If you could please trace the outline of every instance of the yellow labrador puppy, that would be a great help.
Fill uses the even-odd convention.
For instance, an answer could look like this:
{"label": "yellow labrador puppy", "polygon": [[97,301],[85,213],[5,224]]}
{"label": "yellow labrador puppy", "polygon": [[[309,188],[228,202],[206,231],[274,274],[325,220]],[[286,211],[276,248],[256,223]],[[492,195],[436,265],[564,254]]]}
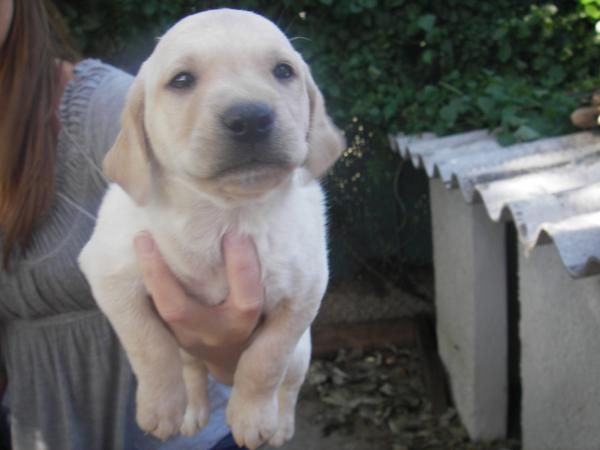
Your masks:
{"label": "yellow labrador puppy", "polygon": [[206,370],[202,363],[182,350],[150,305],[132,247],[133,238],[140,230],[149,230],[170,267],[189,293],[207,304],[219,304],[228,292],[221,251],[221,239],[229,229],[255,239],[266,296],[264,323],[239,362],[226,415],[237,443],[253,449],[266,441],[278,447],[293,435],[295,403],[309,363],[310,347],[309,327],[316,314],[328,280],[325,232],[324,197],[316,179],[333,164],[344,148],[344,139],[326,115],[323,100],[303,60],[275,24],[251,12],[223,9],[199,13],[181,20],[164,35],[132,84],[122,120],[122,130],[104,162],[105,171],[113,181],[100,209],[95,231],[79,257],[80,265],[90,283],[95,298],[117,332],[138,379],[137,418],[140,427],[162,439],[177,433],[193,434],[207,422]]}

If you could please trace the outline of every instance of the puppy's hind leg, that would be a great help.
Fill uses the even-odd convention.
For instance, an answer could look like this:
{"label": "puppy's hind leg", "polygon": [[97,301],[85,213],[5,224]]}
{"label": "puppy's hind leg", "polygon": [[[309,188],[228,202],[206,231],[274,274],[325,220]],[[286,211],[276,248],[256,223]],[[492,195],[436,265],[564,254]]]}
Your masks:
{"label": "puppy's hind leg", "polygon": [[272,447],[279,447],[291,439],[294,433],[295,427],[295,410],[299,392],[306,376],[310,361],[311,347],[310,329],[308,329],[301,338],[295,349],[291,360],[282,383],[279,388],[278,393],[278,414],[279,416],[278,427],[275,433],[268,442]]}
{"label": "puppy's hind leg", "polygon": [[203,362],[182,349],[180,351],[183,363],[183,376],[186,388],[188,402],[181,428],[181,434],[191,436],[195,434],[207,424],[209,416],[208,392],[207,388],[208,380],[208,372]]}

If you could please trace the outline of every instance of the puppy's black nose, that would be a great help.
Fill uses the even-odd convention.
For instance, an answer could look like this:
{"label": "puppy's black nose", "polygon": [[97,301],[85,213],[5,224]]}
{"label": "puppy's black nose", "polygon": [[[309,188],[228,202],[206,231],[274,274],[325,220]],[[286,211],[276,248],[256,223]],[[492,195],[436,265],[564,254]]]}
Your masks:
{"label": "puppy's black nose", "polygon": [[274,126],[275,114],[272,108],[267,104],[263,102],[245,102],[243,103],[237,103],[228,108],[221,117],[223,124],[231,136],[240,141],[251,142],[256,142],[268,137]]}

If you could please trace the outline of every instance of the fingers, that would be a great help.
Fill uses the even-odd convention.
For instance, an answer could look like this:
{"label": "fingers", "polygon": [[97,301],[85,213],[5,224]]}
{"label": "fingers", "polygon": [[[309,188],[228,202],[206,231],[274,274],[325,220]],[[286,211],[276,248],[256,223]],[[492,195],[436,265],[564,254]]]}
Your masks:
{"label": "fingers", "polygon": [[139,266],[142,272],[147,289],[151,294],[156,308],[160,316],[168,323],[176,323],[183,320],[187,317],[189,300],[185,292],[162,258],[150,234],[146,232],[141,232],[134,239],[134,244]]}
{"label": "fingers", "polygon": [[243,316],[248,316],[249,320],[257,319],[262,311],[264,299],[264,290],[261,282],[260,265],[255,247],[251,238],[246,236],[238,236],[228,232],[223,239],[223,251],[226,271],[230,289],[228,300],[231,304],[232,310]]}
{"label": "fingers", "polygon": [[217,322],[225,322],[229,329],[236,328],[236,333],[250,335],[262,312],[264,297],[264,291],[260,277],[260,265],[254,244],[251,238],[227,233],[223,240],[223,250],[226,272],[230,290],[226,301],[218,307],[208,307],[190,299],[161,256],[150,234],[142,231],[134,239],[134,247],[147,289],[151,294],[159,314],[168,324],[187,323],[195,328],[201,325],[210,326],[217,324],[210,317],[218,313]]}
{"label": "fingers", "polygon": [[222,374],[221,379],[229,379],[232,375],[239,358],[257,325],[263,310],[264,292],[261,281],[260,265],[255,247],[251,238],[227,234],[223,240],[223,251],[226,274],[229,286],[229,294],[223,303],[216,306],[207,306],[189,297],[177,279],[167,266],[149,233],[144,232],[137,235],[134,240],[134,247],[146,286],[152,297],[158,313],[171,329],[180,345],[193,354],[205,360],[214,374]]}

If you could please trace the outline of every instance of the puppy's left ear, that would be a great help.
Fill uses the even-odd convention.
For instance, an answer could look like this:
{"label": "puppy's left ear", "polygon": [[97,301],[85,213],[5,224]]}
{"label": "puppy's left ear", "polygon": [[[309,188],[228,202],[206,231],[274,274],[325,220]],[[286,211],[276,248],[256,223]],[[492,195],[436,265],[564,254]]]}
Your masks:
{"label": "puppy's left ear", "polygon": [[345,138],[342,133],[332,122],[326,112],[323,96],[316,85],[307,65],[305,65],[307,90],[309,99],[309,127],[307,136],[307,140],[309,149],[306,165],[310,173],[316,178],[322,176],[334,163],[342,153],[346,147],[346,143]]}
{"label": "puppy's left ear", "polygon": [[109,179],[118,184],[140,205],[144,205],[147,201],[150,183],[151,161],[152,150],[145,130],[144,117],[144,85],[140,70],[140,75],[135,78],[128,94],[121,120],[121,129],[112,147],[108,152],[103,162],[103,170]]}

